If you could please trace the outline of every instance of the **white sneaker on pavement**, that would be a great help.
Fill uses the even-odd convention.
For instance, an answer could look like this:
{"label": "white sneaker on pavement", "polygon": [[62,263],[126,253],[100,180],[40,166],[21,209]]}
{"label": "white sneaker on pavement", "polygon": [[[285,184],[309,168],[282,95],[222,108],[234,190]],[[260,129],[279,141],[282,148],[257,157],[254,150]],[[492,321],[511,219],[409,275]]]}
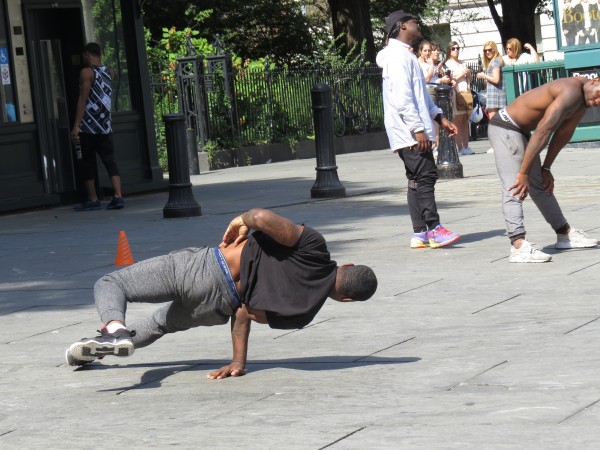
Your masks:
{"label": "white sneaker on pavement", "polygon": [[547,262],[551,260],[551,255],[544,253],[536,248],[535,245],[525,240],[522,240],[521,247],[517,249],[513,246],[511,246],[511,250],[509,258],[509,263],[538,263]]}
{"label": "white sneaker on pavement", "polygon": [[596,239],[588,238],[582,230],[571,227],[568,234],[557,234],[557,241],[554,248],[561,249],[584,248],[589,248],[594,247],[598,245],[598,240]]}
{"label": "white sneaker on pavement", "polygon": [[461,149],[460,154],[464,156],[466,155],[470,155],[474,154],[474,151],[468,146]]}

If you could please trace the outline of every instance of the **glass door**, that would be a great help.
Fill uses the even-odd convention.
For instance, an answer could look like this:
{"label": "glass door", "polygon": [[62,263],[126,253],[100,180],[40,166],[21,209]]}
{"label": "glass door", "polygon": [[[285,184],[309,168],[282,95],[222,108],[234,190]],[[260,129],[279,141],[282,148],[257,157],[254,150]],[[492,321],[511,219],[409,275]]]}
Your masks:
{"label": "glass door", "polygon": [[74,154],[71,145],[67,95],[63,70],[60,40],[38,40],[39,50],[39,77],[41,84],[42,98],[40,103],[44,113],[46,128],[47,144],[42,146],[42,156],[43,172],[47,193],[58,193],[75,190]]}

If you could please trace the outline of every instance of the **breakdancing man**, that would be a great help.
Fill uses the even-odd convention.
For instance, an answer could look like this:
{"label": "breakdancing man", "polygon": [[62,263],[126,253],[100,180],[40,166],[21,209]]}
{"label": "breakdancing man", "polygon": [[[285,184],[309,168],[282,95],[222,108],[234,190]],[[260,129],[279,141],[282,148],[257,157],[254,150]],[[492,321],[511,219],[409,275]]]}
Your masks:
{"label": "breakdancing man", "polygon": [[[231,316],[233,356],[231,363],[209,374],[207,378],[214,379],[244,375],[251,320],[278,329],[298,329],[311,322],[328,297],[341,302],[368,300],[377,289],[377,279],[370,267],[359,265],[338,265],[331,259],[324,237],[312,228],[295,223],[268,210],[252,209],[233,219],[226,230],[220,245],[214,248],[189,248],[146,260],[102,277],[96,284],[94,290],[95,303],[103,325],[99,337],[83,339],[71,345],[65,353],[69,365],[79,366],[108,355],[130,356],[136,348],[147,346],[164,335],[194,327],[226,324]],[[169,303],[156,311],[152,316],[128,329],[125,320],[127,302]]]}

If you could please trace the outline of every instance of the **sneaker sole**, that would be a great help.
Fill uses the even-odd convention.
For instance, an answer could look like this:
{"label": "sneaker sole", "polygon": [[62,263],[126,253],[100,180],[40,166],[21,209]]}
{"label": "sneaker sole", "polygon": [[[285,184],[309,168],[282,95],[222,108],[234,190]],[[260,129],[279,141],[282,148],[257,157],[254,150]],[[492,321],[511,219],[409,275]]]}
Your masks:
{"label": "sneaker sole", "polygon": [[411,241],[410,249],[416,249],[427,248],[430,246],[429,243],[427,243],[420,241]]}
{"label": "sneaker sole", "polygon": [[66,361],[69,366],[82,366],[92,362],[98,358],[91,357],[83,359],[76,359],[71,353],[71,347],[65,350],[65,357]]}
{"label": "sneaker sole", "polygon": [[430,247],[436,249],[434,248],[439,248],[447,246],[452,244],[459,240],[461,236],[459,235],[457,235],[457,236],[449,240],[442,243],[432,243],[430,240]]}
{"label": "sneaker sole", "polygon": [[126,357],[131,356],[134,352],[134,346],[132,342],[128,340],[120,341],[116,343],[107,343],[99,342],[91,339],[86,341],[77,342],[71,345],[67,350],[67,354],[75,361],[81,361],[90,362],[100,357],[111,355],[122,357]]}
{"label": "sneaker sole", "polygon": [[509,263],[541,263],[550,262],[551,260],[551,258],[542,260],[533,260],[535,259],[521,260],[515,259],[511,260],[509,257]]}
{"label": "sneaker sole", "polygon": [[555,244],[555,248],[561,250],[573,249],[580,248],[593,248],[597,246],[599,244],[581,245],[574,245],[570,243],[566,243],[568,244]]}

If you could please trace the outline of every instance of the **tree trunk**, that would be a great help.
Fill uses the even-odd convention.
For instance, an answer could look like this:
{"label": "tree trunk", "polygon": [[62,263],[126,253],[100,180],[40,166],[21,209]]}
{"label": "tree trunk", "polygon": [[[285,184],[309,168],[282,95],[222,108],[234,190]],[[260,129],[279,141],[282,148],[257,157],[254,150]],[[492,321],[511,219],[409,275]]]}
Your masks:
{"label": "tree trunk", "polygon": [[375,63],[375,50],[372,26],[370,12],[370,0],[328,0],[331,11],[333,31],[335,37],[342,35],[345,37],[341,39],[342,55],[354,56],[358,56],[363,41],[366,41],[366,60]]}
{"label": "tree trunk", "polygon": [[495,23],[501,36],[503,47],[505,47],[507,40],[511,38],[516,38],[520,40],[522,44],[529,43],[536,48],[535,23],[535,12],[540,0],[501,0],[500,4],[502,5],[503,17],[498,14],[493,0],[486,0]]}

